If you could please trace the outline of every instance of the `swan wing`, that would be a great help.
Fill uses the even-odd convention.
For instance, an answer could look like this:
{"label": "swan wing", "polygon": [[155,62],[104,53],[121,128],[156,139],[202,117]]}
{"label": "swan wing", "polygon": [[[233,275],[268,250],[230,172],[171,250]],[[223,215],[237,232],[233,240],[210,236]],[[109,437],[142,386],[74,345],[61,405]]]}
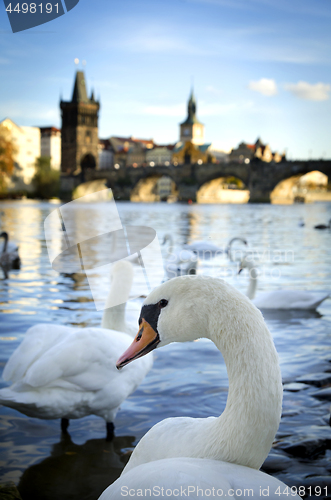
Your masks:
{"label": "swan wing", "polygon": [[[34,356],[33,363],[29,352],[30,361],[22,377],[11,386],[0,390],[0,402],[5,405],[16,409],[29,416],[41,418],[78,418],[91,414],[99,415],[107,421],[113,421],[119,406],[140,384],[152,365],[153,357],[149,356],[138,360],[137,364],[126,367],[119,372],[116,368],[116,362],[119,356],[132,342],[130,335],[113,330],[94,328],[81,329],[71,328],[69,332],[52,345],[46,343],[48,348],[39,353],[39,357]],[[35,335],[28,335],[34,339]]]}
{"label": "swan wing", "polygon": [[107,383],[110,372],[117,373],[115,364],[119,352],[133,341],[129,335],[105,329],[93,328],[85,329],[76,329],[47,350],[30,365],[24,377],[23,381],[33,387],[41,387],[50,386],[60,380],[74,384],[86,391],[95,391]]}
{"label": "swan wing", "polygon": [[55,345],[59,343],[65,338],[69,336],[74,330],[73,328],[61,325],[45,324],[39,324],[30,328],[26,333],[24,339],[8,360],[3,372],[3,380],[8,381],[15,382],[23,378],[29,367],[44,354]]}

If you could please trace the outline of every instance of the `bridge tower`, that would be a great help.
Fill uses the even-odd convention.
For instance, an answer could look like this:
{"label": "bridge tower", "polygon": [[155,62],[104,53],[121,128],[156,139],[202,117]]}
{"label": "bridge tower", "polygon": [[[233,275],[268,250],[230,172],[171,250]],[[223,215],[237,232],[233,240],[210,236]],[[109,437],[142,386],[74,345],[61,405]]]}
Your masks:
{"label": "bridge tower", "polygon": [[81,174],[81,179],[84,180],[84,174],[86,170],[94,169],[98,169],[98,112],[101,104],[95,100],[93,91],[88,99],[85,81],[85,76],[83,71],[77,71],[75,79],[72,97],[71,101],[67,102],[61,100],[60,105],[62,112],[62,145],[61,172],[68,175],[73,174]]}
{"label": "bridge tower", "polygon": [[197,119],[196,114],[197,105],[196,104],[196,100],[192,88],[190,96],[188,103],[188,115],[185,121],[180,124],[180,141],[184,143],[189,141],[196,145],[200,145],[204,144],[204,125]]}

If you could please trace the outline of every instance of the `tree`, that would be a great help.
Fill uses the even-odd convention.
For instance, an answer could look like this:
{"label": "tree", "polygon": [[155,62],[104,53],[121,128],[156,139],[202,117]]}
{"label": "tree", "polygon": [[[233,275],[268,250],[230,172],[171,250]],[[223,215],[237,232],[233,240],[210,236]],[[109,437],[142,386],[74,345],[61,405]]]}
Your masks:
{"label": "tree", "polygon": [[58,196],[60,183],[60,172],[51,168],[50,162],[51,158],[49,157],[39,157],[36,161],[36,172],[34,176],[33,181],[35,188],[35,196],[40,198],[47,199]]}
{"label": "tree", "polygon": [[9,179],[13,173],[14,169],[14,157],[16,153],[16,149],[12,142],[10,133],[8,129],[4,126],[0,124],[0,192],[6,192],[7,183]]}

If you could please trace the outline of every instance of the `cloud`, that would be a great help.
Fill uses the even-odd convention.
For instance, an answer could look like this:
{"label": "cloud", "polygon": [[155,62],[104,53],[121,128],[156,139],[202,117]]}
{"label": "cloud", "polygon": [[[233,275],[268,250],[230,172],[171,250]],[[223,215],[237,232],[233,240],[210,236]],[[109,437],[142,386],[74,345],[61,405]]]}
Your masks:
{"label": "cloud", "polygon": [[250,81],[248,87],[249,89],[260,93],[266,96],[272,96],[277,94],[278,92],[276,83],[274,79],[261,78],[260,80],[256,81]]}
{"label": "cloud", "polygon": [[315,84],[309,84],[308,82],[300,81],[296,84],[285,84],[284,88],[300,99],[319,101],[327,100],[330,98],[329,93],[331,90],[331,85],[320,82]]}
{"label": "cloud", "polygon": [[211,85],[207,85],[205,88],[206,91],[210,94],[214,96],[218,96],[223,93],[222,92],[222,91],[218,89]]}

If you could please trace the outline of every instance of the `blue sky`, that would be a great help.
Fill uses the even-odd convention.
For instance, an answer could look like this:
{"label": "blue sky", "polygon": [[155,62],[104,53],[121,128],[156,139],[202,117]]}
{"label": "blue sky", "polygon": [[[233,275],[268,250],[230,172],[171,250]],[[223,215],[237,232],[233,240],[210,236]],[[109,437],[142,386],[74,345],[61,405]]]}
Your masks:
{"label": "blue sky", "polygon": [[0,21],[0,119],[9,116],[19,125],[60,126],[59,100],[61,93],[64,100],[71,99],[75,70],[74,59],[84,60],[88,91],[93,87],[101,102],[99,136],[105,138],[113,135],[152,138],[159,143],[176,142],[179,137],[179,123],[186,118],[186,108],[192,81],[197,101],[198,118],[205,124],[205,140],[225,149],[237,146],[241,141],[254,142],[259,137],[274,150],[286,150],[290,159],[331,157],[331,0],[162,0],[123,0],[119,2],[100,0],[80,0],[77,6],[63,16],[39,27],[13,34],[2,3]]}

